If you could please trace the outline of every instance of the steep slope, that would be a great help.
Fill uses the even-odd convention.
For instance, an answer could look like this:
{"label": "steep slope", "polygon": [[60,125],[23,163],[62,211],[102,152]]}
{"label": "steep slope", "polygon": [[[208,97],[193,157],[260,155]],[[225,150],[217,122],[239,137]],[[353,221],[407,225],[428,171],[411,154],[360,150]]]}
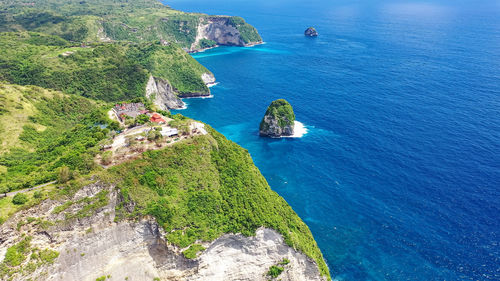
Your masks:
{"label": "steep slope", "polygon": [[[0,243],[4,253],[18,251],[20,242],[25,244],[14,264],[10,255],[0,252],[0,273],[16,280],[38,277],[49,280],[63,279],[92,280],[109,274],[121,277],[133,276],[140,280],[148,280],[156,277],[175,280],[268,280],[267,273],[272,266],[283,267],[282,280],[322,280],[328,276],[328,269],[308,228],[281,197],[271,190],[245,150],[208,127],[209,134],[186,140],[160,150],[145,152],[141,158],[96,173],[92,176],[74,180],[44,195],[50,197],[37,207],[21,211],[0,226],[0,232],[4,238]],[[38,251],[51,251],[53,259],[45,262],[40,261]]]}
{"label": "steep slope", "polygon": [[[188,13],[174,10],[155,0],[136,1],[116,0],[88,0],[84,1],[74,0],[42,0],[36,1],[22,0],[20,1],[4,1],[0,3],[0,31],[18,31],[27,30],[47,33],[60,36],[68,40],[81,42],[112,41],[146,42],[162,40],[178,44],[187,50],[196,50],[201,48],[196,42],[203,38],[213,40],[218,44],[243,46],[258,43],[262,41],[256,29],[239,17],[219,16],[210,16],[202,14]],[[220,33],[205,33],[197,27],[201,25],[207,25],[209,29],[223,31]]]}
{"label": "steep slope", "polygon": [[168,81],[172,86],[173,93],[158,93],[183,96],[205,96],[211,94],[202,77],[207,75],[212,76],[210,72],[175,44],[164,44],[157,42],[136,44],[132,43],[97,43],[83,46],[69,42],[58,37],[36,33],[20,32],[22,33],[0,33],[0,47],[3,51],[0,61],[0,80],[23,85],[36,85],[69,93],[106,101],[119,101],[144,96],[146,91],[146,85],[150,75]]}
{"label": "steep slope", "polygon": [[[77,174],[85,174],[94,168],[93,156],[96,152],[94,148],[109,132],[109,128],[116,128],[101,109],[104,104],[78,96],[70,95],[33,86],[23,86],[0,83],[0,100],[2,104],[0,116],[0,141],[2,145],[0,152],[0,189],[10,191],[45,183],[56,179],[58,167],[67,166]],[[108,125],[108,129],[103,129],[95,124]]]}

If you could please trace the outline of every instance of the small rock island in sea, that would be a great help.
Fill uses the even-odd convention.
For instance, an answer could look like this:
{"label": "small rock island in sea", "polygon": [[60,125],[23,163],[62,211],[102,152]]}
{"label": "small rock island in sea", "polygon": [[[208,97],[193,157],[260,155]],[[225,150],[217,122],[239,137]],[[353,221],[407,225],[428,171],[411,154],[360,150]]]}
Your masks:
{"label": "small rock island in sea", "polygon": [[304,33],[305,35],[310,37],[314,37],[318,36],[318,33],[314,27],[310,27],[306,29]]}
{"label": "small rock island in sea", "polygon": [[279,99],[272,102],[267,109],[264,117],[260,124],[260,128],[259,132],[261,136],[265,136],[269,137],[278,138],[284,136],[292,136],[294,132],[295,117],[292,106],[284,99]]}

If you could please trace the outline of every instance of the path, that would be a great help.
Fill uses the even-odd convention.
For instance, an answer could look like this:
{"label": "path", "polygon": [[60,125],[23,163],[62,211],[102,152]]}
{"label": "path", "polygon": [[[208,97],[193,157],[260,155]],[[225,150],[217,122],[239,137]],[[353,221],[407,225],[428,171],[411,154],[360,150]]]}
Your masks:
{"label": "path", "polygon": [[[52,181],[50,182],[36,186],[26,189],[25,189],[14,191],[7,193],[7,196],[13,196],[17,194],[18,193],[23,193],[37,189],[56,183],[58,181]],[[4,194],[0,194],[0,197],[5,197]]]}

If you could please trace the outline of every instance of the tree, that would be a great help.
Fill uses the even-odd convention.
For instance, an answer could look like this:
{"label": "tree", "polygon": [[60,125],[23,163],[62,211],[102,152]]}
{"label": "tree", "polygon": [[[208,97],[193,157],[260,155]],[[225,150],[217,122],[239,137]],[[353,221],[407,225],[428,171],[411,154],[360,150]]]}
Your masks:
{"label": "tree", "polygon": [[61,183],[65,183],[71,179],[71,174],[70,170],[67,166],[63,166],[59,168],[58,178],[58,182]]}
{"label": "tree", "polygon": [[144,124],[148,122],[149,122],[150,118],[150,117],[144,114],[142,114],[136,117],[136,123],[139,124]]}
{"label": "tree", "polygon": [[13,197],[12,202],[13,204],[18,205],[23,205],[28,201],[28,197],[23,193],[18,193]]}
{"label": "tree", "polygon": [[9,192],[9,187],[8,187],[4,185],[5,186],[0,186],[0,194],[3,194],[3,197],[6,197],[8,192]]}

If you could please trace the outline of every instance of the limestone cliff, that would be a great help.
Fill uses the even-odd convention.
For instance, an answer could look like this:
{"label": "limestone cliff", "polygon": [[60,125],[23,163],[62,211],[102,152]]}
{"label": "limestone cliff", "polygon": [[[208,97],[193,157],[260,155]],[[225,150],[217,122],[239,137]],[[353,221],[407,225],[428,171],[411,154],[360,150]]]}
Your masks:
{"label": "limestone cliff", "polygon": [[249,46],[262,43],[262,41],[255,28],[249,25],[242,19],[238,17],[214,16],[209,17],[200,17],[197,29],[196,37],[190,48],[190,51],[197,51],[204,48],[199,44],[203,39],[212,41],[217,45],[240,46]]}
{"label": "limestone cliff", "polygon": [[[72,280],[93,281],[103,276],[109,276],[109,280],[171,280],[269,280],[267,273],[270,267],[285,259],[289,261],[279,279],[284,280],[323,280],[314,261],[285,244],[281,235],[274,230],[263,228],[258,229],[255,236],[249,238],[239,234],[226,234],[211,242],[203,243],[206,249],[194,259],[187,259],[181,253],[181,249],[165,241],[165,234],[154,218],[145,218],[133,221],[127,220],[116,222],[116,206],[124,201],[114,186],[97,181],[87,185],[66,200],[45,200],[38,207],[21,211],[0,226],[0,266],[8,249],[30,236],[28,246],[23,249],[24,260],[11,271],[11,266],[3,267],[6,271],[0,273],[2,279],[9,275],[14,280]],[[47,262],[38,262],[36,251],[49,250],[58,254],[56,258]],[[131,211],[135,207],[133,202],[124,203],[124,209]]]}
{"label": "limestone cliff", "polygon": [[177,109],[183,108],[185,105],[183,101],[177,96],[173,88],[168,81],[160,78],[156,78],[151,75],[147,83],[146,88],[146,97],[152,101],[158,108],[162,110]]}
{"label": "limestone cliff", "polygon": [[294,127],[295,117],[292,106],[284,99],[280,99],[272,102],[268,108],[263,119],[262,119],[259,130],[261,136],[275,137],[290,136],[294,134]]}

